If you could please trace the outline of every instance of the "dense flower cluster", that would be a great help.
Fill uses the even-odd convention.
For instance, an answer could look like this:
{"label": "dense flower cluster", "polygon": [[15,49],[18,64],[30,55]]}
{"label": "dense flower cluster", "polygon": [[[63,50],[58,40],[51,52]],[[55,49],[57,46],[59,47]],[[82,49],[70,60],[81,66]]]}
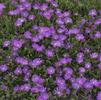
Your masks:
{"label": "dense flower cluster", "polygon": [[[19,17],[15,22],[15,27],[18,28],[28,21],[32,21],[37,19],[36,15],[32,11],[32,10],[37,11],[38,15],[42,17],[49,22],[52,22],[53,18],[56,21],[49,26],[41,25],[37,25],[33,23],[34,24],[31,28],[32,31],[28,30],[23,33],[23,38],[14,38],[11,40],[7,40],[3,42],[3,48],[10,48],[11,50],[11,54],[9,59],[12,59],[12,61],[14,68],[15,69],[11,70],[10,65],[2,64],[0,66],[0,74],[3,73],[9,72],[9,73],[13,72],[14,76],[19,77],[17,78],[23,77],[20,84],[16,84],[13,88],[13,92],[32,92],[34,96],[34,94],[38,94],[37,100],[48,100],[52,94],[58,97],[63,97],[70,94],[74,91],[79,91],[77,90],[84,89],[90,91],[94,89],[95,88],[100,88],[101,86],[101,80],[93,78],[88,78],[86,75],[87,72],[94,70],[94,68],[100,70],[101,72],[101,52],[100,50],[101,48],[97,47],[98,52],[96,52],[92,49],[96,48],[96,45],[92,46],[88,45],[89,41],[93,41],[90,43],[101,40],[101,33],[99,27],[101,24],[101,13],[95,9],[90,10],[88,14],[89,18],[88,19],[84,18],[82,18],[78,15],[73,14],[69,11],[65,11],[63,12],[60,8],[59,10],[58,3],[54,0],[45,0],[45,2],[44,3],[36,2],[31,3],[26,0],[12,0],[12,5],[13,5],[15,9],[9,11],[8,14],[10,16],[14,16],[18,15]],[[18,52],[23,48],[27,48],[27,49],[31,48],[30,52],[28,51],[31,56],[31,58],[26,57],[26,55],[22,56]],[[73,17],[74,16],[80,17],[79,21],[80,22],[75,24],[75,20],[74,22]],[[0,15],[2,12],[5,7],[3,4],[0,4]],[[99,92],[97,96],[97,100],[101,100],[101,93]],[[8,86],[5,85],[3,90],[7,90]],[[51,88],[50,84],[54,84],[54,88]],[[49,80],[53,80],[52,82],[48,82],[48,85],[47,82]],[[75,43],[80,44],[79,46],[75,45]],[[96,64],[96,66],[94,66],[94,61]],[[72,52],[73,48],[76,49]],[[31,54],[34,52],[35,55]],[[86,59],[88,57],[90,60]],[[29,47],[26,46],[28,45]],[[13,82],[15,81],[14,79]]]}

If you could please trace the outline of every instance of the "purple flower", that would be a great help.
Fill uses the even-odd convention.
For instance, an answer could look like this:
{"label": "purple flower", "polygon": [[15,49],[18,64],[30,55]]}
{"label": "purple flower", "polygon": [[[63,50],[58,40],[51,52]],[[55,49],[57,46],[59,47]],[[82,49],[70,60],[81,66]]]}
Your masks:
{"label": "purple flower", "polygon": [[30,66],[32,66],[32,68],[35,68],[39,66],[43,63],[43,60],[40,58],[36,58],[34,59],[30,62],[29,63]]}
{"label": "purple flower", "polygon": [[18,85],[16,86],[14,86],[13,90],[14,92],[18,92],[20,90],[20,86]]}
{"label": "purple flower", "polygon": [[58,40],[55,40],[51,42],[51,45],[54,47],[62,47],[63,46],[63,42]]}
{"label": "purple flower", "polygon": [[19,3],[24,3],[28,1],[29,0],[18,0],[21,2]]}
{"label": "purple flower", "polygon": [[62,90],[58,87],[57,86],[54,90],[54,94],[55,94],[59,97],[63,96],[64,95]]}
{"label": "purple flower", "polygon": [[44,83],[44,79],[42,78],[41,77],[41,76],[34,74],[32,77],[32,82],[36,84],[43,84]]}
{"label": "purple flower", "polygon": [[31,88],[31,90],[32,93],[40,93],[38,92],[42,93],[46,91],[46,88],[45,87],[41,85],[38,85]]}
{"label": "purple flower", "polygon": [[84,71],[86,71],[84,67],[80,67],[79,70],[80,75],[81,74],[86,72]]}
{"label": "purple flower", "polygon": [[83,86],[85,89],[89,90],[93,88],[93,84],[90,82],[85,82]]}
{"label": "purple flower", "polygon": [[20,14],[20,13],[19,9],[15,9],[17,10],[11,10],[8,12],[8,16],[9,14],[11,16]]}
{"label": "purple flower", "polygon": [[95,25],[101,25],[101,18],[100,18],[95,21]]}
{"label": "purple flower", "polygon": [[60,58],[60,60],[59,60],[61,64],[61,65],[71,63],[72,59],[72,58],[67,57],[69,58],[63,57],[65,58]]}
{"label": "purple flower", "polygon": [[68,94],[69,95],[71,91],[68,87],[66,90],[66,94]]}
{"label": "purple flower", "polygon": [[80,51],[77,55],[77,56],[76,60],[79,64],[83,62],[84,58],[84,54],[81,52]]}
{"label": "purple flower", "polygon": [[99,70],[101,70],[101,63],[99,63],[98,66]]}
{"label": "purple flower", "polygon": [[2,3],[0,3],[0,12],[2,12],[4,8],[6,8],[4,4]]}
{"label": "purple flower", "polygon": [[54,67],[48,67],[47,69],[47,73],[50,75],[54,74],[55,72],[55,71]]}
{"label": "purple flower", "polygon": [[100,90],[97,94],[96,99],[97,100],[101,100],[101,92]]}
{"label": "purple flower", "polygon": [[3,84],[3,85],[0,86],[1,90],[5,91],[6,89],[7,91],[7,86]]}
{"label": "purple flower", "polygon": [[28,65],[28,60],[24,58],[20,57],[16,57],[16,63],[23,65]]}
{"label": "purple flower", "polygon": [[91,68],[91,64],[92,63],[88,62],[86,63],[85,64],[85,68],[90,69]]}
{"label": "purple flower", "polygon": [[97,38],[101,38],[101,33],[100,32],[96,32],[94,35],[95,39]]}
{"label": "purple flower", "polygon": [[58,7],[58,3],[55,1],[53,1],[51,2],[52,6],[57,7]]}
{"label": "purple flower", "polygon": [[67,80],[69,80],[71,78],[71,74],[69,74],[65,73],[64,75],[64,79]]}
{"label": "purple flower", "polygon": [[75,34],[77,34],[81,31],[79,29],[75,28],[71,28],[70,30],[69,28],[68,35]]}
{"label": "purple flower", "polygon": [[[32,42],[38,42],[44,38],[44,37],[41,33],[40,35],[38,34],[36,35],[33,37],[32,36],[32,40],[31,38]],[[34,45],[35,45],[35,44],[34,43]],[[35,47],[34,46],[34,48],[35,48]]]}
{"label": "purple flower", "polygon": [[94,52],[95,53],[90,54],[90,57],[94,59],[98,58],[98,53]]}
{"label": "purple flower", "polygon": [[23,11],[22,13],[21,11],[21,16],[27,18],[29,14],[27,11]]}
{"label": "purple flower", "polygon": [[49,3],[50,2],[54,1],[52,0],[44,0]]}
{"label": "purple flower", "polygon": [[59,33],[63,33],[65,30],[61,28],[60,28],[56,31]]}
{"label": "purple flower", "polygon": [[60,18],[59,17],[56,21],[57,24],[62,25],[64,24],[64,21]]}
{"label": "purple flower", "polygon": [[25,75],[23,80],[25,81],[23,82],[28,82],[30,78],[28,75]]}
{"label": "purple flower", "polygon": [[8,70],[8,66],[4,64],[2,65],[0,65],[0,71],[2,72],[6,72]]}
{"label": "purple flower", "polygon": [[32,28],[34,30],[38,30],[39,28],[37,25],[33,25]]}
{"label": "purple flower", "polygon": [[[96,82],[95,85],[95,86],[99,88],[100,86],[101,88],[101,80],[100,80]],[[92,84],[93,84],[93,83],[92,82]]]}
{"label": "purple flower", "polygon": [[24,42],[23,40],[14,39],[12,42],[13,47],[20,48],[21,48]]}
{"label": "purple flower", "polygon": [[20,90],[23,91],[24,91],[28,92],[31,88],[30,84],[24,84],[20,86]]}
{"label": "purple flower", "polygon": [[30,31],[26,31],[24,34],[24,35],[26,39],[31,39],[32,37],[32,33]]}
{"label": "purple flower", "polygon": [[86,19],[82,18],[84,19],[81,19],[81,23],[83,26],[86,22]]}
{"label": "purple flower", "polygon": [[22,68],[21,67],[17,67],[14,72],[16,75],[21,75],[22,73]]}
{"label": "purple flower", "polygon": [[71,18],[68,17],[64,18],[65,25],[66,24],[68,24],[73,22]]}
{"label": "purple flower", "polygon": [[98,82],[96,79],[91,79],[90,81],[93,86],[97,86]]}
{"label": "purple flower", "polygon": [[23,12],[25,9],[26,8],[22,5],[17,5],[17,9],[21,12]]}
{"label": "purple flower", "polygon": [[66,85],[65,80],[60,77],[56,77],[56,81],[55,81],[58,87],[62,90],[66,89]]}
{"label": "purple flower", "polygon": [[44,92],[45,93],[41,93],[37,98],[37,100],[48,100],[49,96],[48,93]]}
{"label": "purple flower", "polygon": [[35,15],[29,15],[28,18],[28,20],[34,20],[35,19]]}
{"label": "purple flower", "polygon": [[41,12],[42,11],[46,11],[48,7],[48,4],[47,3],[43,3],[40,7]]}
{"label": "purple flower", "polygon": [[33,6],[34,9],[36,10],[40,9],[40,4],[39,3],[35,3]]}
{"label": "purple flower", "polygon": [[68,67],[66,67],[62,70],[66,73],[72,75],[73,73],[73,72],[72,68]]}
{"label": "purple flower", "polygon": [[39,93],[40,92],[40,88],[39,90],[38,86],[35,86],[31,88],[31,92],[34,93]]}
{"label": "purple flower", "polygon": [[85,40],[85,36],[84,38],[83,34],[77,34],[76,36],[76,40],[80,41],[84,41]]}
{"label": "purple flower", "polygon": [[22,70],[24,74],[28,73],[29,71],[29,67],[28,66],[24,66]]}
{"label": "purple flower", "polygon": [[73,89],[74,89],[78,90],[80,87],[80,85],[79,84],[75,82],[76,83],[72,83],[72,85]]}
{"label": "purple flower", "polygon": [[90,33],[91,31],[91,29],[90,28],[86,28],[85,31],[86,33]]}
{"label": "purple flower", "polygon": [[49,58],[54,56],[54,54],[53,50],[49,49],[45,51],[47,52],[45,53],[48,58],[49,56]]}
{"label": "purple flower", "polygon": [[52,16],[52,12],[48,11],[44,11],[46,12],[39,13],[47,19],[50,20]]}
{"label": "purple flower", "polygon": [[68,11],[64,11],[66,12],[63,12],[63,16],[66,17],[68,17],[72,14]]}
{"label": "purple flower", "polygon": [[101,54],[99,54],[98,60],[101,61]]}
{"label": "purple flower", "polygon": [[31,4],[29,2],[25,2],[22,4],[25,9],[29,11],[30,9],[31,11]]}
{"label": "purple flower", "polygon": [[80,87],[86,82],[86,78],[84,77],[78,77],[78,79],[77,77],[75,81],[80,85]]}
{"label": "purple flower", "polygon": [[92,17],[96,16],[97,15],[97,11],[94,9],[93,9],[89,11],[89,15]]}
{"label": "purple flower", "polygon": [[38,52],[43,52],[44,48],[45,49],[44,45],[40,45],[35,43],[32,44],[33,49],[37,51]]}
{"label": "purple flower", "polygon": [[15,26],[19,27],[20,26],[23,24],[24,21],[25,23],[26,19],[24,18],[18,18],[15,23]]}
{"label": "purple flower", "polygon": [[3,47],[8,47],[9,46],[11,42],[8,40],[3,42]]}

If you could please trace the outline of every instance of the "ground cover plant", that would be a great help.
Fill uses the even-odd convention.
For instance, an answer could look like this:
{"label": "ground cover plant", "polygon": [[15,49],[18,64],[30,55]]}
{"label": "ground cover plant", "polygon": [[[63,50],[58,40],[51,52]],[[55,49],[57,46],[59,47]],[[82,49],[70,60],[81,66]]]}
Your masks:
{"label": "ground cover plant", "polygon": [[101,1],[99,0],[40,0],[0,0],[0,100],[81,100],[101,100]]}

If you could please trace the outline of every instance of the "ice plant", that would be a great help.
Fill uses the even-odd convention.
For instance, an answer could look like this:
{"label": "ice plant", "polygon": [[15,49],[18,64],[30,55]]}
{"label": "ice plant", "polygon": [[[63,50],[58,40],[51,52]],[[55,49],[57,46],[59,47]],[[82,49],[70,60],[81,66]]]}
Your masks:
{"label": "ice plant", "polygon": [[[89,94],[92,92],[97,93],[96,98],[97,100],[101,100],[101,95],[100,91],[101,85],[100,73],[101,69],[101,47],[100,43],[101,37],[100,27],[101,23],[101,10],[92,9],[88,12],[87,17],[83,17],[79,12],[75,12],[63,10],[59,7],[58,3],[54,0],[34,0],[36,1],[28,0],[12,0],[11,5],[12,3],[12,8],[7,13],[10,19],[14,17],[15,23],[12,19],[12,23],[8,23],[14,25],[14,29],[15,37],[10,37],[6,33],[9,29],[9,28],[4,32],[9,39],[5,39],[4,35],[4,40],[0,46],[0,87],[1,87],[0,91],[4,91],[1,94],[5,92],[7,98],[8,97],[7,93],[11,93],[15,97],[19,96],[20,99],[19,93],[25,95],[29,95],[25,97],[27,98],[21,97],[23,99],[31,99],[35,96],[34,100],[43,100],[58,99],[64,98],[68,99],[68,96],[75,95],[82,95],[85,90],[88,92],[87,97],[88,100]],[[0,3],[0,15],[3,14],[3,10],[6,6],[2,3]],[[6,23],[2,23],[4,29],[7,26]],[[100,90],[97,94],[98,88]],[[1,28],[1,33],[3,31]],[[93,94],[92,97],[93,99]]]}

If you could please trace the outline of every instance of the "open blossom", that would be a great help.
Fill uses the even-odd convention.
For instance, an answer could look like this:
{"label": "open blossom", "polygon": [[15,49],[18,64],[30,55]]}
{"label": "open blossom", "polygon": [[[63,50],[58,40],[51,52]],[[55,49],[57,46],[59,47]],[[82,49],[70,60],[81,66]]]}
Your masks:
{"label": "open blossom", "polygon": [[47,90],[46,89],[44,86],[40,85],[37,85],[31,88],[31,90],[32,93],[43,93]]}
{"label": "open blossom", "polygon": [[47,49],[45,55],[46,53],[46,56],[50,58],[54,56],[54,54],[53,50],[48,49],[48,51]]}
{"label": "open blossom", "polygon": [[44,83],[44,79],[40,76],[35,74],[32,76],[32,82],[36,84],[43,84]]}
{"label": "open blossom", "polygon": [[37,100],[48,100],[49,96],[48,93],[44,92],[45,93],[41,93],[37,98]]}
{"label": "open blossom", "polygon": [[20,91],[24,91],[28,92],[31,88],[30,84],[24,84],[20,86]]}
{"label": "open blossom", "polygon": [[8,15],[12,16],[17,15],[20,13],[19,9],[15,9],[17,10],[10,10],[8,13]]}
{"label": "open blossom", "polygon": [[55,68],[51,66],[52,67],[48,67],[47,69],[47,73],[50,75],[54,74],[55,72]]}
{"label": "open blossom", "polygon": [[76,40],[79,41],[84,41],[85,39],[85,37],[81,34],[77,34],[76,36]]}
{"label": "open blossom", "polygon": [[12,46],[17,48],[21,48],[24,42],[23,40],[15,39],[12,41]]}
{"label": "open blossom", "polygon": [[28,18],[30,20],[34,20],[35,19],[35,15],[29,15]]}
{"label": "open blossom", "polygon": [[25,33],[24,31],[24,37],[27,39],[31,39],[32,37],[32,33],[30,31],[26,31]]}
{"label": "open blossom", "polygon": [[42,52],[45,48],[44,49],[44,45],[41,45],[34,43],[33,42],[32,46],[34,50],[38,52]]}
{"label": "open blossom", "polygon": [[4,47],[8,47],[11,43],[8,39],[7,41],[4,41],[3,46]]}
{"label": "open blossom", "polygon": [[18,18],[15,23],[15,26],[19,27],[20,26],[27,20],[24,18]]}
{"label": "open blossom", "polygon": [[96,100],[101,100],[101,91],[99,91],[97,95]]}
{"label": "open blossom", "polygon": [[4,4],[2,3],[0,3],[0,17],[2,15],[4,7],[5,8],[6,8]]}
{"label": "open blossom", "polygon": [[29,65],[33,67],[31,68],[35,68],[39,66],[43,63],[43,60],[40,58],[36,58],[29,62]]}
{"label": "open blossom", "polygon": [[17,57],[16,59],[16,63],[23,65],[28,65],[28,60],[24,58],[20,57]]}
{"label": "open blossom", "polygon": [[93,9],[89,11],[89,15],[93,17],[97,15],[97,13],[96,9]]}
{"label": "open blossom", "polygon": [[0,65],[0,71],[2,72],[6,72],[8,70],[8,66],[4,64],[5,65]]}
{"label": "open blossom", "polygon": [[95,53],[90,54],[90,57],[94,59],[98,58],[98,53],[94,52]]}
{"label": "open blossom", "polygon": [[5,7],[6,6],[2,3],[0,3],[0,11],[2,11]]}
{"label": "open blossom", "polygon": [[14,72],[17,76],[18,75],[22,74],[22,68],[21,67],[17,67]]}

